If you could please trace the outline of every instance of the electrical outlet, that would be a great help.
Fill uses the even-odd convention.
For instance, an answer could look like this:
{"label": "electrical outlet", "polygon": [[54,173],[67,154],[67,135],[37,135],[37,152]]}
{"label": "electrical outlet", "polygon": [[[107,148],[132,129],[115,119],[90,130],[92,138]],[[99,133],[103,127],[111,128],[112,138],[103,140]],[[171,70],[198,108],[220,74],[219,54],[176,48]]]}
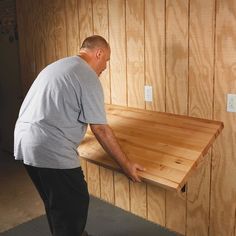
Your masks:
{"label": "electrical outlet", "polygon": [[227,94],[227,112],[236,112],[236,94]]}
{"label": "electrical outlet", "polygon": [[153,101],[152,86],[145,85],[144,87],[145,91],[145,101],[148,102],[152,102]]}

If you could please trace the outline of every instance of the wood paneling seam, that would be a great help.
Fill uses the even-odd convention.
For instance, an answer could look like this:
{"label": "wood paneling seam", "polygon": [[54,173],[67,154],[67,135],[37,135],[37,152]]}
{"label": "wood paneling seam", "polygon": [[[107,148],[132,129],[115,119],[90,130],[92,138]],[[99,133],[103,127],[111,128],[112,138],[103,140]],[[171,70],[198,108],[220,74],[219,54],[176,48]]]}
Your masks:
{"label": "wood paneling seam", "polygon": [[165,228],[167,225],[166,221],[167,223],[167,213],[166,215],[167,207],[167,201],[166,192],[167,190],[166,189],[164,190],[165,196],[165,202],[164,200],[165,204],[165,215],[164,224]]}
{"label": "wood paneling seam", "polygon": [[214,47],[213,51],[214,49],[213,56],[213,91],[212,108],[212,119],[214,119],[215,115],[215,84],[216,68],[216,18],[217,4],[217,0],[215,0],[215,4],[214,25],[214,36],[213,41]]}
{"label": "wood paneling seam", "polygon": [[187,64],[188,62],[187,68],[188,66],[187,71],[187,76],[188,84],[187,89],[188,87],[187,96],[187,115],[189,115],[190,105],[190,86],[189,77],[190,79],[189,75],[190,61],[189,57],[190,55],[190,0],[188,0],[188,60]]}
{"label": "wood paneling seam", "polygon": [[144,218],[148,219],[148,189],[147,184],[145,184],[146,192],[146,217]]}
{"label": "wood paneling seam", "polygon": [[[188,37],[188,46],[187,44],[188,49],[187,56],[188,54],[187,65],[187,79],[188,83],[187,90],[187,114],[189,117],[190,111],[190,83],[189,79],[190,79],[189,73],[190,69],[189,70],[190,66],[190,11],[191,13],[190,8],[191,4],[190,3],[191,0],[188,0],[188,33],[187,31]],[[185,236],[189,236],[187,234],[188,214],[188,209],[187,211],[188,203],[187,205],[188,197],[188,187],[186,183],[186,189],[185,195],[186,193],[185,208]]]}
{"label": "wood paneling seam", "polygon": [[[68,27],[64,27],[67,29],[65,29],[66,33],[66,38],[65,36],[66,40],[66,54],[68,57],[68,42],[67,44],[68,40]],[[66,9],[65,4],[65,0],[63,1],[64,5],[64,11],[65,21],[66,24],[64,25],[67,25],[67,11],[65,9]]]}
{"label": "wood paneling seam", "polygon": [[[216,24],[217,0],[215,0],[215,4],[214,21],[214,35],[213,42],[214,46],[213,59],[213,91],[212,108],[212,119],[214,119],[215,115],[215,85],[216,67]],[[210,236],[210,232],[211,216],[211,202],[212,194],[213,188],[212,190],[213,172],[213,153],[212,149],[214,148],[211,148],[210,161],[210,176],[209,201],[209,219],[208,232],[208,236]]]}
{"label": "wood paneling seam", "polygon": [[[144,86],[147,85],[147,80],[145,74],[146,76],[146,35],[145,33],[146,29],[145,24],[146,26],[146,16],[145,12],[146,0],[144,0],[143,12],[144,26],[143,25],[144,29],[144,34],[143,38],[144,36],[143,42],[144,40]],[[147,107],[147,103],[145,100],[144,104],[144,108],[146,111]],[[150,85],[153,87],[151,83]]]}
{"label": "wood paneling seam", "polygon": [[124,0],[125,5],[124,8],[125,14],[124,18],[125,22],[125,49],[126,63],[125,67],[126,73],[125,72],[126,76],[126,106],[128,106],[128,77],[127,66],[128,62],[127,64],[128,60],[127,51],[127,0]]}
{"label": "wood paneling seam", "polygon": [[[56,45],[56,40],[55,29],[53,33],[54,39],[54,54],[57,60],[58,58],[57,59]],[[54,16],[53,18],[54,30],[56,27],[56,19]],[[53,10],[55,11],[55,1],[53,5]],[[54,14],[55,12],[53,12],[53,16]],[[55,58],[54,59],[55,61]]]}
{"label": "wood paneling seam", "polygon": [[115,190],[115,173],[113,170],[112,172],[113,182],[112,180],[113,184],[113,204],[116,205],[115,202],[116,204],[116,199],[115,195],[116,197]]}
{"label": "wood paneling seam", "polygon": [[187,207],[188,203],[187,205],[188,199],[188,188],[186,183],[185,188],[185,234],[183,235],[188,236],[187,234],[188,230],[187,232],[188,217],[187,219],[188,215],[188,209],[187,211],[188,208]]}
{"label": "wood paneling seam", "polygon": [[92,34],[94,34],[94,15],[93,4],[93,0],[90,0],[91,4],[91,8],[92,14],[91,13],[92,19]]}
{"label": "wood paneling seam", "polygon": [[99,183],[99,187],[98,185],[99,189],[99,198],[101,198],[101,188],[102,190],[101,183],[101,169],[100,171],[101,167],[100,166],[96,166],[98,169]]}
{"label": "wood paneling seam", "polygon": [[164,93],[165,103],[164,110],[166,113],[167,109],[167,101],[166,103],[167,99],[167,77],[166,79],[167,71],[167,58],[166,54],[167,50],[167,28],[166,24],[167,20],[167,3],[166,1],[168,0],[164,0],[165,2],[164,16],[165,20],[163,21],[165,21],[164,28],[164,40],[165,45],[164,50],[165,57],[164,64],[165,62],[164,69],[164,77],[165,83],[164,81],[165,87]]}
{"label": "wood paneling seam", "polygon": [[81,35],[80,28],[80,5],[78,1],[80,0],[78,0],[76,1],[77,7],[77,13],[78,27],[78,34],[79,44],[79,49],[81,44],[82,44],[80,36]]}
{"label": "wood paneling seam", "polygon": [[129,195],[129,210],[131,213],[131,185],[130,187],[131,184],[131,180],[128,179]]}
{"label": "wood paneling seam", "polygon": [[[112,104],[112,93],[111,86],[112,88],[111,83],[112,83],[111,76],[111,70],[110,59],[108,63],[109,65],[109,69],[108,73],[109,81],[110,81],[109,84],[109,95],[110,93],[109,100],[109,104]],[[107,37],[109,38],[105,39],[109,42],[110,45],[110,28],[109,21],[110,23],[109,17],[110,13],[109,15],[110,11],[109,13],[109,5],[108,0],[106,0],[107,6],[107,21],[108,33]]]}
{"label": "wood paneling seam", "polygon": [[208,227],[208,236],[210,233],[210,226],[209,228],[211,217],[211,200],[212,184],[212,168],[213,166],[212,161],[213,163],[212,158],[213,160],[212,156],[213,156],[212,148],[211,148],[209,157],[210,159],[210,168],[209,166],[210,170],[210,181],[209,185],[210,183],[209,190],[209,204],[208,202],[209,206],[208,219],[208,224],[209,222]]}
{"label": "wood paneling seam", "polygon": [[235,223],[234,224],[234,236],[236,235],[236,207],[234,213],[235,211],[234,216],[235,219],[234,220]]}

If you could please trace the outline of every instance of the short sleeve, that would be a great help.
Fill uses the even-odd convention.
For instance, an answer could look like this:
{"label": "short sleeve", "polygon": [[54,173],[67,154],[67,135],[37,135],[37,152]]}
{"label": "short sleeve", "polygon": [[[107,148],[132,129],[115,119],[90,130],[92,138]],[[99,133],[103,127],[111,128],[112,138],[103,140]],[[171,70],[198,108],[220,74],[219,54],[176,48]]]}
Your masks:
{"label": "short sleeve", "polygon": [[87,78],[87,80],[85,84],[81,87],[81,97],[80,101],[81,101],[80,107],[80,111],[78,119],[81,122],[89,124],[107,124],[106,113],[105,111],[104,98],[103,90],[100,82],[98,78]]}

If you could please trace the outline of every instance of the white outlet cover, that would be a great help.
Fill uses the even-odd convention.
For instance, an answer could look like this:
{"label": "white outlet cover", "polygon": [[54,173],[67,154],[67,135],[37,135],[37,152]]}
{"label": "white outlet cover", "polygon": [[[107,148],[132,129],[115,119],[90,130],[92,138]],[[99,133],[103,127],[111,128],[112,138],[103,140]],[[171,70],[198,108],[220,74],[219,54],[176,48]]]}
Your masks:
{"label": "white outlet cover", "polygon": [[236,112],[236,94],[227,94],[227,112]]}
{"label": "white outlet cover", "polygon": [[144,90],[145,94],[145,101],[148,102],[152,102],[153,100],[152,86],[147,85],[146,84],[144,88],[145,92]]}

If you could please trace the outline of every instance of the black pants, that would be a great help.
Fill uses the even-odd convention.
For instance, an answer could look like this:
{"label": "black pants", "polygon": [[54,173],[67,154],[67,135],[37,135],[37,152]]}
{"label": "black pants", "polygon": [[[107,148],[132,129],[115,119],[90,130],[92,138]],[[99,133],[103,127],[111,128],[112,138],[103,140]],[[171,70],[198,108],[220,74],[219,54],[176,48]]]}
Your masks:
{"label": "black pants", "polygon": [[84,230],[86,223],[88,210],[89,200],[89,196],[86,181],[85,183],[83,172],[81,168],[69,169],[59,169],[41,168],[24,165],[27,171],[38,191],[44,203],[45,208],[47,217],[51,232],[53,236],[80,236]]}

